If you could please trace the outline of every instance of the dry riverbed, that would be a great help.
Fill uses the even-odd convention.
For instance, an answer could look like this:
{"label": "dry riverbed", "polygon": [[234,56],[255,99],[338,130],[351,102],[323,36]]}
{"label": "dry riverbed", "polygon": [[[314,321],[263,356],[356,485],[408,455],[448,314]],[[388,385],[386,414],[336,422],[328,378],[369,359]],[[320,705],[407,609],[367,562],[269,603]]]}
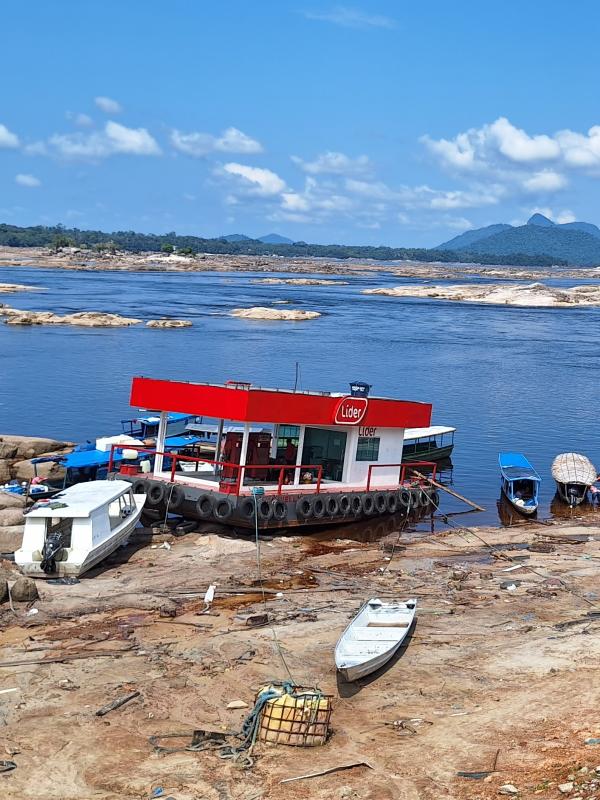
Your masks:
{"label": "dry riverbed", "polygon": [[451,263],[403,261],[385,263],[369,260],[330,260],[318,258],[286,258],[275,256],[255,256],[200,254],[191,257],[173,254],[120,252],[100,255],[92,251],[71,248],[55,253],[46,248],[19,248],[0,246],[0,266],[54,268],[73,270],[147,271],[186,272],[190,271],[308,273],[354,277],[374,275],[379,272],[422,279],[447,279],[471,277],[540,281],[550,277],[589,279],[600,279],[600,268],[530,268]]}
{"label": "dry riverbed", "polygon": [[[269,626],[253,629],[245,624],[246,614],[265,611],[256,580],[255,546],[251,540],[230,537],[213,526],[183,536],[138,534],[135,541],[76,585],[52,585],[38,580],[39,601],[0,606],[0,693],[0,747],[17,768],[0,776],[6,797],[67,800],[149,798],[158,787],[176,800],[334,799],[387,800],[492,799],[508,784],[517,788],[519,798],[563,798],[558,784],[574,783],[567,797],[599,797],[594,770],[600,763],[600,747],[585,741],[599,738],[600,653],[598,583],[600,532],[594,514],[554,526],[530,523],[508,529],[447,530],[443,525],[436,536],[400,531],[401,522],[390,517],[368,525],[338,527],[329,537],[271,537],[260,544],[268,611],[293,678],[303,685],[317,685],[333,697],[333,735],[326,746],[308,749],[257,745],[254,768],[243,772],[210,752],[183,752],[157,756],[147,738],[159,733],[237,730],[247,709],[227,709],[231,701],[243,701],[251,707],[258,686],[286,675]],[[418,621],[408,645],[387,669],[353,686],[337,682],[333,659],[334,643],[363,600],[371,596],[419,597]],[[358,761],[372,765],[283,785],[280,780]],[[136,690],[139,696],[103,717],[94,713],[105,705]],[[211,613],[202,615],[202,597],[209,582],[218,585]],[[5,560],[1,566],[11,582],[16,578],[15,566]],[[487,777],[459,777],[458,772],[491,771]]]}

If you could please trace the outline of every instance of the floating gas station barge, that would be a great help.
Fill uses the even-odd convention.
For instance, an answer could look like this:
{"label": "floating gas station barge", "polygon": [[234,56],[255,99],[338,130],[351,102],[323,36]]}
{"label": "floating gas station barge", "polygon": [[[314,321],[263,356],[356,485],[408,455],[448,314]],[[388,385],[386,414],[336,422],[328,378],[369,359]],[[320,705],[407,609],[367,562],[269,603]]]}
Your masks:
{"label": "floating gas station barge", "polygon": [[[240,381],[219,385],[135,377],[132,384],[131,405],[148,409],[160,416],[155,445],[151,448],[113,445],[109,473],[120,467],[120,476],[134,483],[134,493],[146,492],[146,508],[194,519],[217,522],[239,528],[278,528],[335,524],[381,514],[392,514],[437,504],[436,494],[427,481],[420,482],[412,477],[415,468],[435,474],[434,462],[401,462],[405,430],[430,426],[432,406],[426,403],[369,396],[370,385],[358,382],[351,385],[350,393],[320,392],[260,388]],[[168,411],[214,419],[216,425],[215,454],[173,453],[166,446]],[[139,452],[137,464],[113,460],[125,448]]]}

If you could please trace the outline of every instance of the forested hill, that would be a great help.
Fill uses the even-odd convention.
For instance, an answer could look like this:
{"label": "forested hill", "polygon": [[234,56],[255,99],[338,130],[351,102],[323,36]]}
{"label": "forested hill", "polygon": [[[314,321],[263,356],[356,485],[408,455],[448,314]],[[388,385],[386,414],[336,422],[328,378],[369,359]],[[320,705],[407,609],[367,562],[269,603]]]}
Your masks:
{"label": "forested hill", "polygon": [[346,259],[369,259],[385,261],[410,260],[429,262],[454,262],[526,266],[563,266],[567,262],[550,256],[513,253],[509,256],[489,255],[479,252],[475,254],[461,254],[459,259],[455,251],[418,248],[395,248],[380,246],[327,245],[309,244],[304,242],[284,243],[268,243],[250,239],[232,241],[222,238],[212,239],[168,233],[160,235],[121,231],[106,233],[101,231],[70,229],[60,225],[52,227],[41,226],[23,227],[0,224],[0,245],[16,247],[51,247],[58,248],[74,246],[105,251],[123,250],[133,252],[167,252],[220,254],[266,256],[273,255],[290,258],[304,257]]}

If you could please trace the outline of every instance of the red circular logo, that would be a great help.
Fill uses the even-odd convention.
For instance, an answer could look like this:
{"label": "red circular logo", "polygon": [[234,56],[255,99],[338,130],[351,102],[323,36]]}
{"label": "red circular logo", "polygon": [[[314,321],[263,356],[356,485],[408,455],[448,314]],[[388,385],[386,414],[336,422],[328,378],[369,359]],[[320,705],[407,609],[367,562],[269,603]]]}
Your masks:
{"label": "red circular logo", "polygon": [[336,408],[334,418],[334,423],[341,425],[358,425],[364,418],[366,414],[368,406],[368,399],[356,397],[346,396],[340,400]]}

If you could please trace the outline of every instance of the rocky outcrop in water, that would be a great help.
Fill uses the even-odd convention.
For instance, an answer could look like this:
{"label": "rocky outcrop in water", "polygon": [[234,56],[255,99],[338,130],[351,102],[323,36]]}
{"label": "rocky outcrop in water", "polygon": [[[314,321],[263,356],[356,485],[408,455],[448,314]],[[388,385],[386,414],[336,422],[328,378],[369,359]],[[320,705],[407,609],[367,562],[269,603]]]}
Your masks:
{"label": "rocky outcrop in water", "polygon": [[298,321],[315,319],[322,315],[318,312],[289,309],[277,309],[265,307],[252,307],[244,309],[232,309],[231,315],[237,317],[254,320],[291,321]]}
{"label": "rocky outcrop in water", "polygon": [[14,309],[3,305],[0,309],[0,315],[5,317],[5,323],[9,325],[68,325],[88,327],[121,327],[139,324],[142,320],[135,318],[129,318],[107,312],[89,311],[77,312],[61,316],[49,311],[35,311]]}
{"label": "rocky outcrop in water", "polygon": [[413,285],[363,290],[363,294],[380,295],[396,297],[426,298],[459,302],[530,307],[561,307],[600,306],[600,285],[583,285],[564,289],[560,289],[539,283],[525,284],[505,284]]}
{"label": "rocky outcrop in water", "polygon": [[261,279],[256,279],[252,282],[267,285],[278,285],[313,286],[346,285],[348,285],[349,281],[342,281],[331,279],[318,279],[296,278],[265,278]]}
{"label": "rocky outcrop in water", "polygon": [[0,293],[11,293],[25,291],[30,291],[35,289],[39,289],[39,287],[34,287],[25,285],[2,283],[0,283]]}
{"label": "rocky outcrop in water", "polygon": [[153,328],[183,328],[192,326],[192,322],[188,320],[173,319],[167,318],[162,318],[160,319],[150,320],[146,323],[146,327]]}

